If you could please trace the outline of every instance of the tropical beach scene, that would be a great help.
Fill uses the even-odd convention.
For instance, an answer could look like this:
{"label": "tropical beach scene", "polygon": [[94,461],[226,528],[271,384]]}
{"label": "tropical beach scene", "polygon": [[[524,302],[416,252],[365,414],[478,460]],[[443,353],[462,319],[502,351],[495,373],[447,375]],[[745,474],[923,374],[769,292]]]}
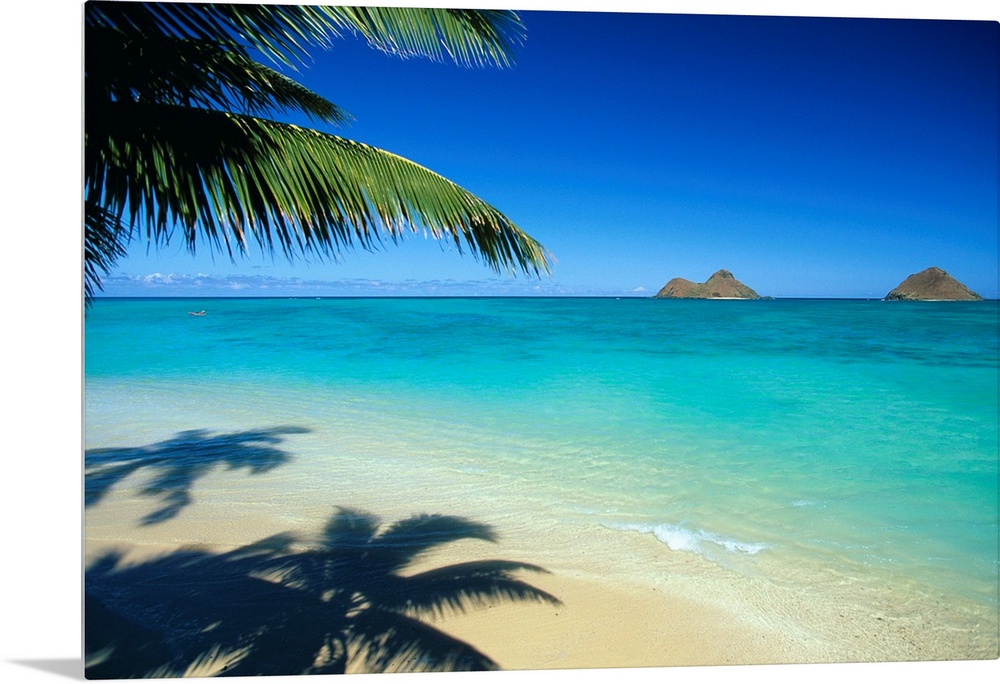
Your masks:
{"label": "tropical beach scene", "polygon": [[83,4],[82,525],[83,674],[94,679],[973,661],[1000,658],[1000,218],[998,214],[999,28],[997,21],[575,10],[102,2]]}

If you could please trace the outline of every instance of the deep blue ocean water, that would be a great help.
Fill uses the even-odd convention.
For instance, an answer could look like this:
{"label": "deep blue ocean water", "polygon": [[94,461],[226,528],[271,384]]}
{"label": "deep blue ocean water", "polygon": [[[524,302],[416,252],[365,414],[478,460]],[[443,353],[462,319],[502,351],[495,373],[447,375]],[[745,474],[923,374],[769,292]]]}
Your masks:
{"label": "deep blue ocean water", "polygon": [[[847,577],[858,572],[996,610],[998,566],[998,397],[1000,310],[997,303],[899,302],[844,300],[699,301],[638,299],[312,299],[98,300],[85,317],[86,448],[135,447],[189,430],[255,429],[292,422],[308,427],[299,461],[331,459],[327,473],[347,472],[346,460],[385,491],[440,487],[441,508],[465,497],[472,516],[488,522],[507,516],[594,522],[608,529],[652,534],[671,550],[692,553],[743,573],[780,573],[783,566],[833,568]],[[296,491],[322,487],[322,468],[277,482],[288,491],[273,493],[295,520]]]}

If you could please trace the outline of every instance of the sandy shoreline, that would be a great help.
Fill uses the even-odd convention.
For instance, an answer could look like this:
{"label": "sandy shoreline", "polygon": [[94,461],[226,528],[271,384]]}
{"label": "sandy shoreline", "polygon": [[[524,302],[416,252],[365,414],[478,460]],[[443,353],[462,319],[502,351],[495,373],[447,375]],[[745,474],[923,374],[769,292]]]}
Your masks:
{"label": "sandy shoreline", "polygon": [[505,669],[530,670],[581,668],[680,666],[780,663],[803,659],[808,655],[776,630],[752,628],[733,614],[717,607],[646,587],[605,584],[573,576],[531,577],[533,584],[562,598],[562,607],[515,604],[499,606],[440,621],[436,626],[447,633],[481,647]]}
{"label": "sandy shoreline", "polygon": [[[500,558],[540,564],[548,573],[519,573],[526,582],[561,599],[562,606],[522,602],[506,602],[433,619],[422,618],[437,629],[475,646],[508,670],[899,661],[996,658],[996,643],[982,627],[962,630],[937,623],[938,615],[906,614],[906,607],[873,595],[870,605],[839,605],[823,595],[830,588],[817,585],[816,592],[776,588],[764,578],[746,578],[693,554],[671,551],[651,536],[602,528],[583,530],[561,525],[533,538],[518,534],[502,535],[498,545],[473,540],[444,545],[406,570],[405,574],[459,562]],[[130,548],[135,560],[162,553],[212,534],[188,522],[173,521],[154,528],[140,545],[123,541],[136,537],[136,528],[116,523],[108,508],[98,507],[88,511],[87,556],[92,557],[103,548]],[[265,519],[250,525],[245,518],[239,522],[248,537],[235,542],[242,545],[271,532]],[[573,539],[585,538],[587,542],[573,545]]]}
{"label": "sandy shoreline", "polygon": [[[668,588],[622,582],[622,577],[602,579],[561,571],[546,574],[522,573],[523,580],[561,599],[562,606],[522,602],[505,602],[435,619],[423,618],[435,628],[476,647],[497,662],[503,670],[536,670],[593,668],[612,668],[822,662],[816,658],[816,650],[795,642],[779,628],[752,623],[736,610],[675,594]],[[133,546],[89,544],[91,554],[102,548],[130,548],[129,558],[135,562],[174,550],[168,545]],[[445,551],[412,568],[414,572],[448,563],[479,559]]]}
{"label": "sandy shoreline", "polygon": [[[934,615],[914,615],[904,604],[873,595],[868,605],[835,604],[817,582],[816,592],[776,589],[768,579],[743,577],[694,555],[670,551],[649,535],[623,535],[609,530],[605,540],[609,554],[589,568],[565,566],[554,560],[547,566],[551,573],[524,575],[528,582],[559,597],[564,604],[557,608],[533,604],[508,604],[444,619],[435,626],[482,648],[507,669],[639,667],[996,659],[997,640],[980,628],[959,629]],[[628,571],[631,563],[659,564],[659,576]],[[444,553],[434,559],[437,563],[456,562]]]}
{"label": "sandy shoreline", "polygon": [[[946,595],[932,595],[897,578],[883,586],[861,572],[851,574],[818,567],[786,567],[775,552],[754,556],[737,568],[726,568],[696,553],[672,550],[652,534],[604,527],[588,516],[541,505],[516,483],[486,487],[484,477],[475,473],[424,471],[421,463],[386,459],[359,463],[344,446],[307,435],[288,436],[287,449],[297,458],[265,475],[217,468],[202,474],[190,488],[191,500],[176,517],[150,525],[137,524],[162,502],[141,493],[157,472],[150,467],[115,484],[98,504],[85,508],[85,552],[89,559],[105,548],[129,548],[139,557],[193,544],[228,550],[278,533],[316,534],[338,503],[376,513],[386,524],[425,512],[468,517],[497,528],[497,544],[475,541],[446,544],[421,561],[424,568],[482,559],[514,560],[542,566],[549,574],[523,573],[523,580],[560,598],[561,607],[520,602],[503,604],[437,619],[432,626],[475,646],[508,670],[531,670],[702,665],[914,661],[998,658],[998,617],[995,606],[960,607]],[[155,443],[171,430],[161,409],[149,435],[131,436],[131,441]],[[113,433],[102,437],[101,447],[124,441]],[[191,410],[184,410],[175,421],[182,426]],[[324,457],[326,453],[345,454],[336,460]]]}

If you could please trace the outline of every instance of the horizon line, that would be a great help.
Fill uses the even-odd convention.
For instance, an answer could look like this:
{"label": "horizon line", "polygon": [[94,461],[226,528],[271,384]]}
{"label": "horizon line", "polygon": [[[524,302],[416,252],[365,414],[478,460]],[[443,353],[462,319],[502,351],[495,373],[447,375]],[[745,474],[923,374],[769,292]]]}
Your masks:
{"label": "horizon line", "polygon": [[533,295],[529,294],[485,295],[435,295],[379,294],[363,295],[207,295],[95,295],[92,300],[151,300],[155,299],[170,300],[212,299],[227,300],[283,299],[288,300],[357,299],[611,299],[615,300],[624,299],[644,300],[649,299],[680,301],[764,301],[787,300],[838,301],[892,301],[915,302],[957,302],[961,303],[981,301],[990,302],[1000,301],[1000,298],[983,297],[978,300],[959,300],[937,299],[913,300],[897,300],[884,297],[861,297],[806,295],[782,296],[762,296],[754,298],[690,297],[658,297],[654,295],[600,295],[548,294]]}

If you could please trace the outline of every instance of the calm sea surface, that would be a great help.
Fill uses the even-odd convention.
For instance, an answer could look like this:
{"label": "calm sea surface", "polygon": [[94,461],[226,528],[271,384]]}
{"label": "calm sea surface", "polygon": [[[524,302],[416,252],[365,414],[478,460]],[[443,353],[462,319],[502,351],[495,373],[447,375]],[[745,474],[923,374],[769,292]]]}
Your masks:
{"label": "calm sea surface", "polygon": [[267,495],[250,504],[269,507],[290,526],[308,521],[318,502],[352,505],[374,488],[425,512],[460,512],[488,523],[543,527],[567,521],[653,536],[672,550],[693,553],[741,573],[782,575],[782,568],[823,568],[850,577],[860,573],[996,610],[998,581],[998,304],[813,300],[715,301],[520,298],[516,299],[324,299],[98,300],[87,316],[85,332],[86,449],[144,447],[185,434],[227,435],[282,426],[289,462],[267,472]]}

